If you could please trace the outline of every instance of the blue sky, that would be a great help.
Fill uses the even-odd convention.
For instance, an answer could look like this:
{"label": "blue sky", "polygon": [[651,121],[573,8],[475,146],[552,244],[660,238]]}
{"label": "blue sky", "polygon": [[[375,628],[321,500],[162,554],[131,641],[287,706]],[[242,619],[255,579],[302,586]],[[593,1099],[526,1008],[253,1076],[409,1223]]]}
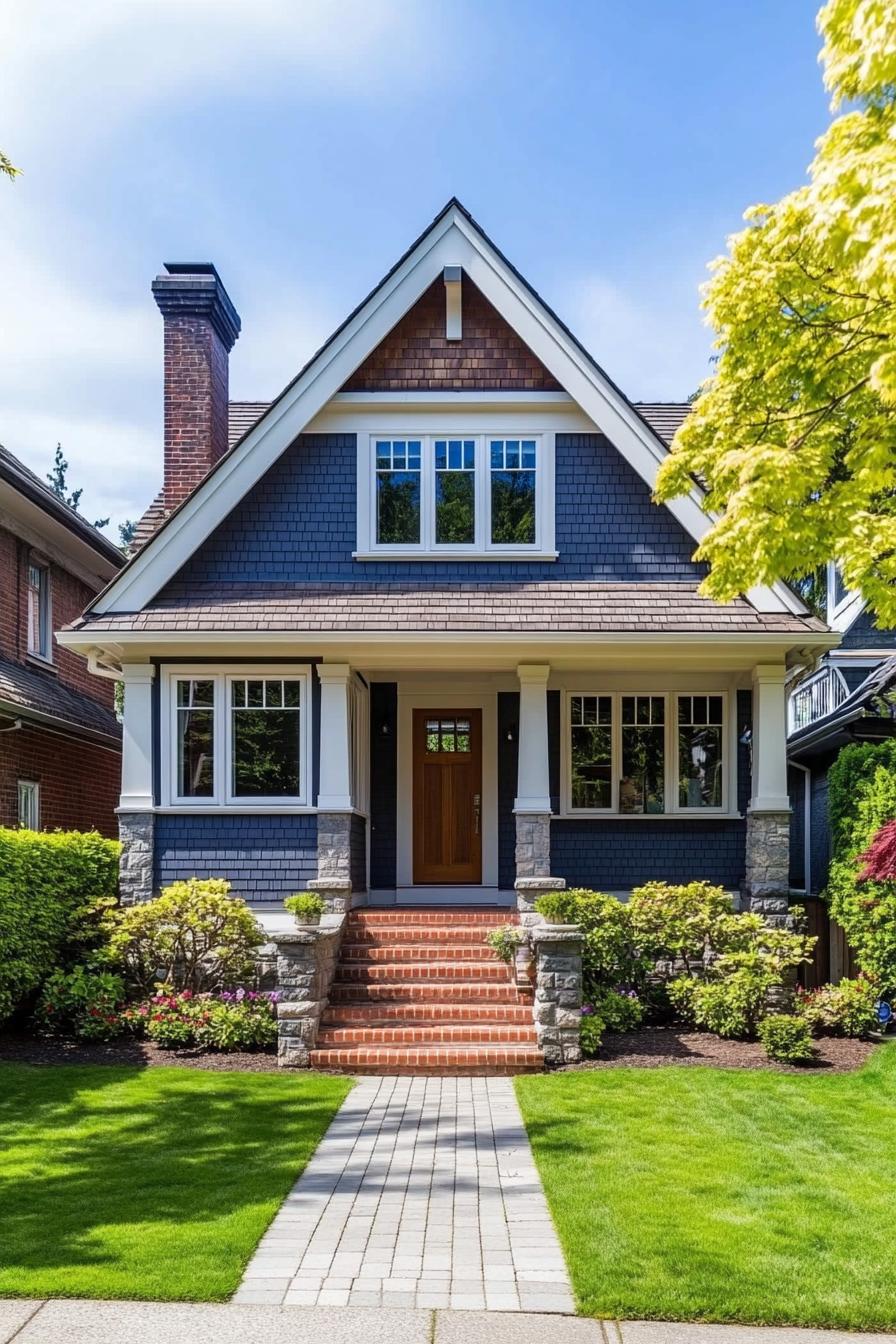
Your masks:
{"label": "blue sky", "polygon": [[776,198],[800,183],[828,114],[820,77],[814,0],[540,0],[78,0],[6,0],[0,15],[0,145],[25,172],[13,187],[0,183],[0,272],[4,277],[0,353],[0,441],[43,476],[61,439],[88,515],[137,516],[158,487],[161,470],[161,322],[148,288],[164,260],[214,260],[244,321],[231,363],[232,397],[271,398],[454,193],[632,398],[677,399],[688,395],[706,374],[711,341],[698,313],[698,285],[749,203]]}

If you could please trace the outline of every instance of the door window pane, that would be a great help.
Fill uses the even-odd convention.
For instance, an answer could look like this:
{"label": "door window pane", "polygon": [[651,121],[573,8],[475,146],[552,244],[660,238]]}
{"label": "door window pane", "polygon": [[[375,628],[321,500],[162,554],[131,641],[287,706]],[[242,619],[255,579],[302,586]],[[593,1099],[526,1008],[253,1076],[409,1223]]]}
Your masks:
{"label": "door window pane", "polygon": [[534,545],[536,538],[536,440],[520,439],[494,440],[490,441],[491,542],[495,544],[518,545]]}
{"label": "door window pane", "polygon": [[575,695],[570,698],[571,805],[573,809],[609,809],[612,802],[612,700],[611,696]]}
{"label": "door window pane", "polygon": [[214,792],[214,681],[210,679],[179,679],[177,683],[176,713],[177,795],[183,798],[211,798]]}
{"label": "door window pane", "polygon": [[472,545],[475,541],[475,441],[470,439],[436,439],[434,443],[435,483],[435,540],[438,545]]}
{"label": "door window pane", "polygon": [[677,697],[678,724],[678,806],[685,808],[721,808],[723,799],[723,760],[724,750],[723,697],[719,695],[691,695]]}
{"label": "door window pane", "polygon": [[231,791],[234,798],[297,798],[301,796],[301,731],[300,682],[294,679],[267,678],[231,681]]}
{"label": "door window pane", "polygon": [[621,722],[622,751],[619,810],[624,813],[663,813],[665,809],[664,769],[665,763],[665,702],[663,696],[621,696]]}
{"label": "door window pane", "polygon": [[419,544],[421,539],[420,518],[421,440],[377,440],[375,446],[377,542],[386,545]]}

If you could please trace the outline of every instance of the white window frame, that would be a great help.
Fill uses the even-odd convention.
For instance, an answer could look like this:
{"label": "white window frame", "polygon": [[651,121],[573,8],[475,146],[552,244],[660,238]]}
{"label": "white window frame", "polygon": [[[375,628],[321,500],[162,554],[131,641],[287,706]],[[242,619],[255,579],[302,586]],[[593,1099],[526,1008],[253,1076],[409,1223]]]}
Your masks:
{"label": "white window frame", "polygon": [[[52,663],[52,602],[51,571],[49,563],[31,554],[26,560],[27,629],[26,638],[28,656],[48,663]],[[38,619],[41,648],[32,647],[31,595],[32,589],[29,571],[33,568],[41,574],[41,582],[38,592]]]}
{"label": "white window frame", "polygon": [[[40,830],[40,786],[38,782],[19,778],[17,782],[17,805],[18,825],[22,828],[36,831]],[[29,810],[33,813],[33,825],[25,815]]]}
{"label": "white window frame", "polygon": [[[577,687],[563,691],[561,705],[561,815],[567,818],[603,818],[631,820],[661,820],[668,817],[711,818],[733,816],[729,808],[735,786],[733,772],[736,768],[737,751],[732,736],[731,691],[724,689],[683,688],[676,690],[652,689],[613,690]],[[624,813],[619,810],[619,790],[622,756],[622,729],[621,702],[624,696],[658,697],[664,699],[664,811],[660,813]],[[719,696],[722,700],[723,721],[722,726],[723,761],[722,778],[722,802],[720,807],[686,807],[678,803],[678,696]],[[577,696],[603,696],[612,700],[611,753],[611,806],[607,808],[573,808],[572,802],[571,699]]]}
{"label": "white window frame", "polygon": [[[306,664],[197,665],[171,665],[163,668],[161,680],[161,803],[162,807],[189,810],[244,812],[311,811],[311,743],[313,727],[311,666]],[[230,688],[232,682],[247,679],[293,680],[300,682],[300,794],[291,797],[249,798],[233,795],[231,787],[231,759],[232,731],[230,705]],[[176,685],[179,680],[209,680],[214,683],[213,760],[213,794],[205,797],[184,797],[177,793],[177,704]]]}
{"label": "white window frame", "polygon": [[[389,430],[358,434],[358,499],[356,559],[476,560],[483,561],[509,559],[555,560],[554,474],[555,436],[553,432],[505,429],[499,431],[475,429],[433,431]],[[536,445],[536,534],[534,543],[510,545],[491,542],[491,491],[490,440],[534,440]],[[421,502],[421,540],[415,544],[382,544],[377,541],[376,441],[419,440],[421,444],[420,498]],[[445,439],[473,440],[475,444],[475,497],[476,531],[473,544],[437,544],[435,540],[435,441]]]}

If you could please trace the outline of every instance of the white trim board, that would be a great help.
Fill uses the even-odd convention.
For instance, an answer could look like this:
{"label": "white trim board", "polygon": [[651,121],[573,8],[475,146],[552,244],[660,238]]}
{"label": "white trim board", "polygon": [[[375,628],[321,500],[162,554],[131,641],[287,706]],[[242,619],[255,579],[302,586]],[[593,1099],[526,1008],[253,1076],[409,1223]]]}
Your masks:
{"label": "white trim board", "polygon": [[[457,202],[453,199],[413,248],[245,436],[213,470],[91,606],[96,613],[140,610],[151,601],[198,547],[341,388],[355,370],[447,266],[460,266],[568,393],[652,489],[667,449],[622,395],[501,256]],[[695,541],[700,541],[712,524],[696,484],[689,495],[666,505]],[[752,589],[747,597],[758,610],[803,613],[806,607],[784,584]]]}

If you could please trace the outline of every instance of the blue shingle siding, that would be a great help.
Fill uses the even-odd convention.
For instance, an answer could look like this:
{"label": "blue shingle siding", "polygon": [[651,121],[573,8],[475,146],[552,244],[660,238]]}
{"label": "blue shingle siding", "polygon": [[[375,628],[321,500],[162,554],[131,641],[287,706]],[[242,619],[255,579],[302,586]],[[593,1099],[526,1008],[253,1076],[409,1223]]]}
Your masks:
{"label": "blue shingle siding", "polygon": [[498,833],[498,884],[501,889],[508,890],[513,888],[516,874],[515,862],[516,829],[513,809],[517,784],[518,760],[519,692],[499,692],[497,696],[497,729],[498,733],[497,754]]}
{"label": "blue shingle siding", "polygon": [[811,890],[816,893],[823,891],[827,883],[830,859],[829,798],[828,773],[828,765],[821,768],[813,768],[810,795],[810,822],[811,838],[810,842]]}
{"label": "blue shingle siding", "polygon": [[157,888],[173,881],[191,877],[220,877],[231,881],[234,894],[252,902],[278,902],[313,880],[317,872],[317,817],[311,814],[278,816],[266,815],[223,814],[219,816],[158,814],[155,825],[155,883]]}
{"label": "blue shingle siding", "polygon": [[396,886],[397,841],[397,683],[372,682],[370,689],[370,735],[371,797],[370,806],[371,840],[370,881],[372,889],[392,889]]}
{"label": "blue shingle siding", "polygon": [[692,581],[703,576],[706,568],[691,561],[694,543],[668,510],[651,503],[649,489],[604,436],[598,434],[560,435],[556,436],[556,542],[560,557],[556,563],[518,560],[483,564],[474,562],[356,562],[351,557],[356,544],[356,435],[301,435],[194,554],[172,582],[178,586],[219,581],[296,583],[369,581],[375,584],[402,581],[427,585],[448,579],[511,582],[518,580]]}
{"label": "blue shingle siding", "polygon": [[879,630],[875,625],[873,615],[866,609],[856,619],[850,628],[844,633],[840,647],[844,649],[880,648],[896,651],[896,628]]}
{"label": "blue shingle siding", "polygon": [[800,890],[805,887],[805,792],[807,785],[805,772],[789,764],[788,769],[788,793],[791,807],[790,830],[790,859],[789,880],[791,887]]}
{"label": "blue shingle siding", "polygon": [[367,887],[367,822],[365,818],[355,814],[352,818],[350,837],[350,871],[353,890],[358,891],[365,891]]}
{"label": "blue shingle siding", "polygon": [[725,821],[646,821],[556,820],[551,825],[551,875],[564,878],[569,886],[609,890],[626,890],[654,879],[683,884],[701,878],[736,890],[745,874],[745,822],[741,820]]}

